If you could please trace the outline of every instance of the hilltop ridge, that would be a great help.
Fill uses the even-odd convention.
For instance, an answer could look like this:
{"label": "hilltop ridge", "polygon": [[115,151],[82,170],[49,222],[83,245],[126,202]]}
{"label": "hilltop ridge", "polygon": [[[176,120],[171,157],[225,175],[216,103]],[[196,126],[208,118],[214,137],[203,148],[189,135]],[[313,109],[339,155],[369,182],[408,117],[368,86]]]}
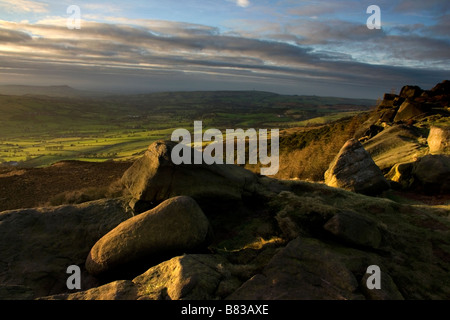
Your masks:
{"label": "hilltop ridge", "polygon": [[17,95],[21,96],[25,95],[38,96],[61,97],[69,98],[80,97],[93,97],[103,95],[102,93],[91,91],[79,90],[66,85],[41,86],[21,85],[0,85],[0,95]]}

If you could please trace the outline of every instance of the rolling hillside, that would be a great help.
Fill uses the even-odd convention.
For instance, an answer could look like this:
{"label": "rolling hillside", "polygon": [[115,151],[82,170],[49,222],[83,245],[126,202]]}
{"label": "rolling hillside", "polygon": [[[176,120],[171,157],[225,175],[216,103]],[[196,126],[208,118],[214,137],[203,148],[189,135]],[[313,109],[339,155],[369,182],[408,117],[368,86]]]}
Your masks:
{"label": "rolling hillside", "polygon": [[[38,166],[47,165],[60,160],[78,160],[103,161],[112,159],[123,160],[130,160],[143,151],[152,141],[169,138],[173,130],[180,127],[190,129],[195,120],[203,120],[204,127],[224,129],[229,128],[286,128],[316,124],[322,124],[371,109],[375,101],[313,96],[288,96],[265,92],[249,91],[173,92],[132,95],[120,95],[104,97],[86,97],[80,94],[72,97],[34,95],[24,90],[25,95],[0,95],[0,162],[18,162],[27,166]],[[51,87],[40,92],[57,95],[62,92],[78,93],[69,87]]]}

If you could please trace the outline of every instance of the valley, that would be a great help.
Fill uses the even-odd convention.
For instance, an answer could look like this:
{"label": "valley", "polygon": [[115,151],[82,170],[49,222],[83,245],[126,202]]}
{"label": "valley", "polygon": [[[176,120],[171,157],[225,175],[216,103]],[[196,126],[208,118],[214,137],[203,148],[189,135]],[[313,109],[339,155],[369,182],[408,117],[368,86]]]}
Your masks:
{"label": "valley", "polygon": [[0,95],[0,162],[29,167],[45,166],[63,160],[76,160],[101,162],[109,160],[128,161],[135,159],[154,141],[162,139],[169,139],[172,132],[179,127],[192,130],[194,121],[202,120],[205,128],[231,129],[244,128],[278,128],[282,129],[320,125],[369,110],[374,107],[375,101],[371,100],[308,96],[286,96],[266,92],[248,91],[186,92],[176,92],[98,97],[72,96],[68,97],[54,96],[35,95],[36,90],[31,90],[33,94],[15,95]]}

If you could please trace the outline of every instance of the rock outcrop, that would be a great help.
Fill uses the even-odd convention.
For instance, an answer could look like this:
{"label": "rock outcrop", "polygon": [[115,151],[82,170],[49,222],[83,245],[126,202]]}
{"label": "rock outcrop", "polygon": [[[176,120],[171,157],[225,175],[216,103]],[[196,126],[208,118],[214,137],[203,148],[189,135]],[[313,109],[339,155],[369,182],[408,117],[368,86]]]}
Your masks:
{"label": "rock outcrop", "polygon": [[[366,299],[378,299],[384,296],[388,299],[434,299],[450,289],[436,281],[440,277],[445,283],[449,283],[450,276],[444,265],[450,263],[449,238],[450,225],[447,218],[449,209],[402,205],[393,201],[376,197],[370,197],[348,191],[310,184],[305,182],[290,182],[295,191],[284,191],[272,198],[272,205],[282,209],[276,214],[284,237],[294,240],[296,250],[292,250],[285,262],[286,268],[279,265],[278,269],[264,269],[252,278],[257,280],[258,289],[252,292],[248,286],[239,298],[249,295],[249,298],[270,297],[277,287],[282,295],[281,287],[292,288],[288,299],[296,296],[312,295],[315,289],[301,291],[302,285],[297,286],[297,291],[293,291],[294,283],[303,277],[305,281],[317,276],[317,287],[330,283],[329,288],[342,288],[338,277],[321,269],[338,271],[344,275],[347,290],[337,291],[344,297],[363,294]],[[381,271],[389,275],[387,284],[379,291],[365,289],[366,270],[369,265],[378,265]],[[330,223],[335,224],[336,220],[341,226],[339,231],[334,234],[335,238],[330,238]],[[359,227],[370,233],[366,236],[353,229],[352,227]],[[292,287],[287,284],[281,284],[282,279],[291,279]],[[428,268],[432,268],[436,273],[432,276],[423,276],[429,273]],[[359,284],[358,290],[352,291],[355,281]],[[306,272],[301,266],[312,264]],[[437,291],[433,292],[432,286],[436,286]],[[323,287],[324,296],[328,291]]]}
{"label": "rock outcrop", "polygon": [[450,107],[450,80],[446,80],[438,84],[429,91],[424,92],[422,96],[424,96],[424,98],[431,99],[433,102],[438,103],[443,107],[448,108]]}
{"label": "rock outcrop", "polygon": [[235,274],[234,276],[227,267],[230,263],[224,258],[219,255],[193,254],[175,257],[155,266],[131,280],[119,280],[88,290],[70,294],[66,294],[56,295],[45,298],[51,300],[206,300],[223,299],[239,287],[241,283]]}
{"label": "rock outcrop", "polygon": [[324,226],[324,229],[328,231],[335,236],[345,241],[358,246],[367,247],[375,249],[379,248],[382,242],[383,237],[381,228],[375,220],[366,217],[358,214],[352,211],[344,211],[336,213]]}
{"label": "rock outcrop", "polygon": [[374,162],[369,154],[358,140],[351,138],[343,147],[330,165],[329,169],[325,173],[325,183],[329,186],[340,188],[360,193],[373,195],[378,194],[385,190],[389,189],[389,184],[384,177],[381,171]]}
{"label": "rock outcrop", "polygon": [[82,284],[84,288],[98,285],[98,281],[89,275],[84,269],[84,262],[92,246],[105,234],[124,221],[132,217],[132,211],[121,198],[116,200],[102,200],[76,205],[70,205],[46,208],[24,209],[0,212],[0,299],[19,299],[24,296],[34,298],[65,291],[67,277],[66,270],[69,265],[79,265],[82,270]]}
{"label": "rock outcrop", "polygon": [[400,97],[395,94],[385,94],[382,101],[378,106],[376,112],[379,119],[379,122],[382,123],[386,122],[388,123],[393,122],[398,110],[400,106],[405,100],[405,98]]}
{"label": "rock outcrop", "polygon": [[430,108],[428,105],[420,103],[410,99],[408,99],[402,103],[397,112],[395,116],[393,121],[397,123],[399,122],[417,119],[424,117],[430,112]]}
{"label": "rock outcrop", "polygon": [[[77,291],[65,289],[67,265],[76,264],[88,255],[87,250],[101,234],[107,234],[118,221],[113,216],[117,201],[99,202],[53,209],[51,215],[22,212],[0,214],[1,241],[5,243],[2,253],[0,294],[5,298],[29,299],[112,300],[147,299],[155,300],[276,299],[446,299],[450,294],[449,280],[450,249],[448,210],[443,208],[403,205],[387,199],[367,196],[318,184],[300,181],[283,181],[262,177],[256,191],[265,213],[254,207],[243,216],[224,215],[208,251],[171,256],[157,264],[147,264],[141,273],[130,277],[116,276],[103,282],[82,270],[82,289]],[[367,289],[367,268],[372,265],[380,266],[382,290]],[[231,218],[239,219],[231,233],[222,227]],[[18,225],[27,227],[20,232],[11,225],[22,219],[29,221]],[[47,229],[39,219],[52,220]],[[120,220],[132,221],[139,216],[126,218],[119,214]],[[108,203],[108,213],[97,214]],[[80,230],[72,233],[77,227],[90,229],[89,233]],[[41,250],[29,250],[34,246],[40,246]],[[121,205],[116,208],[123,213]],[[269,219],[261,219],[265,214]],[[116,249],[121,250],[121,242]]]}
{"label": "rock outcrop", "polygon": [[397,188],[406,190],[410,190],[414,184],[415,181],[412,175],[412,171],[414,162],[407,162],[405,163],[398,163],[394,165],[391,169],[385,176],[388,180],[392,181],[391,182],[391,186],[394,181],[393,188],[398,187]]}
{"label": "rock outcrop", "polygon": [[211,228],[208,220],[204,215],[201,209],[192,198],[185,196],[178,196],[165,201],[155,208],[125,221],[105,235],[93,246],[86,261],[86,270],[96,276],[114,273],[127,267],[131,268],[143,261],[147,262],[156,261],[169,253],[176,254],[206,246],[210,236]]}
{"label": "rock outcrop", "polygon": [[424,92],[419,86],[415,86],[407,85],[402,88],[399,95],[401,98],[408,99],[413,99],[419,97]]}
{"label": "rock outcrop", "polygon": [[[346,252],[338,255],[333,248],[317,240],[308,238],[296,238],[276,254],[262,271],[254,276],[246,282],[228,298],[234,300],[358,300],[365,299],[364,295],[358,291],[359,286],[365,287],[365,276],[359,276],[355,270],[359,269],[364,275],[363,264],[351,266],[351,252]],[[385,273],[383,279],[385,285],[376,293],[367,292],[368,295],[378,295],[372,299],[387,300],[403,300],[403,297],[389,275]],[[359,256],[360,262],[366,259],[370,260],[370,256],[354,252],[353,258]]]}
{"label": "rock outcrop", "polygon": [[413,165],[412,174],[417,183],[425,193],[430,194],[439,193],[446,194],[450,193],[450,156],[446,155],[428,155],[417,160]]}
{"label": "rock outcrop", "polygon": [[397,183],[401,189],[418,192],[424,194],[434,195],[450,193],[450,155],[428,155],[411,162],[396,164],[385,177]]}
{"label": "rock outcrop", "polygon": [[379,126],[387,128],[395,124],[420,122],[431,116],[449,116],[448,110],[450,103],[450,81],[446,80],[438,84],[430,90],[423,90],[417,86],[404,86],[401,90],[399,95],[392,93],[385,94],[383,98],[366,122],[356,132],[354,137],[358,139],[363,138],[365,142],[364,133],[372,126]]}
{"label": "rock outcrop", "polygon": [[402,163],[411,162],[418,158],[428,154],[428,149],[425,143],[425,138],[420,129],[402,124],[399,125],[393,125],[387,128],[371,139],[363,143],[363,145],[366,150],[380,169],[384,172],[389,171],[395,164]]}
{"label": "rock outcrop", "polygon": [[[137,160],[125,173],[122,178],[122,182],[128,189],[137,203],[138,201],[157,204],[172,197],[183,195],[190,196],[200,203],[213,199],[229,200],[239,200],[247,193],[252,193],[256,179],[256,175],[246,169],[233,165],[184,164],[176,165],[172,162],[171,152],[176,143],[167,141],[159,141],[150,145],[144,156]],[[196,151],[192,150],[192,158]]]}
{"label": "rock outcrop", "polygon": [[430,128],[430,132],[427,141],[429,148],[429,154],[450,154],[450,127],[436,127],[434,126]]}

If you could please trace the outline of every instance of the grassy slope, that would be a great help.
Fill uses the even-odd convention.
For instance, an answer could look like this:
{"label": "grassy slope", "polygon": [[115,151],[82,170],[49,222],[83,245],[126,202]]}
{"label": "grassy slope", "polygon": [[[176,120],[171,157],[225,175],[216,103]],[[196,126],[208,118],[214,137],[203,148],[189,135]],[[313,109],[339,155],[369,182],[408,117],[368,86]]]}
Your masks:
{"label": "grassy slope", "polygon": [[284,96],[266,92],[248,91],[237,92],[227,91],[219,92],[172,92],[141,95],[117,96],[90,98],[77,98],[38,96],[12,96],[0,95],[0,162],[13,161],[22,161],[24,165],[33,166],[47,165],[59,160],[80,159],[95,161],[102,161],[110,159],[128,160],[143,152],[151,142],[160,139],[168,139],[175,128],[185,128],[191,131],[194,120],[202,120],[204,128],[282,128],[296,126],[301,122],[309,119],[313,122],[322,123],[347,115],[367,110],[374,101],[308,96]]}

